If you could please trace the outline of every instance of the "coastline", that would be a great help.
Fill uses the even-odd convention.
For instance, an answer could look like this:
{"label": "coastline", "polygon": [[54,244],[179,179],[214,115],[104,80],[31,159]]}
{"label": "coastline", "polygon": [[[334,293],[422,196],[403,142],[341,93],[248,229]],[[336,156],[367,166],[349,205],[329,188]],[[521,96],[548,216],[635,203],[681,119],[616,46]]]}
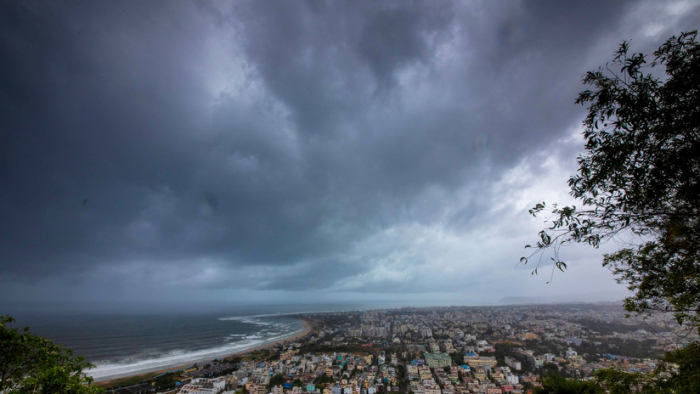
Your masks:
{"label": "coastline", "polygon": [[[295,341],[304,337],[311,333],[313,329],[312,324],[306,320],[294,317],[294,318],[302,323],[303,327],[301,331],[286,337],[273,341],[265,343],[218,357],[224,359],[239,356],[243,356],[261,350],[273,347],[277,345]],[[116,382],[123,379],[131,379],[137,377],[143,376],[144,379],[168,372],[187,368],[202,360],[184,364],[176,364],[155,370],[146,370],[127,375],[115,377],[108,377],[105,379],[95,379],[93,384],[102,387],[109,387]]]}

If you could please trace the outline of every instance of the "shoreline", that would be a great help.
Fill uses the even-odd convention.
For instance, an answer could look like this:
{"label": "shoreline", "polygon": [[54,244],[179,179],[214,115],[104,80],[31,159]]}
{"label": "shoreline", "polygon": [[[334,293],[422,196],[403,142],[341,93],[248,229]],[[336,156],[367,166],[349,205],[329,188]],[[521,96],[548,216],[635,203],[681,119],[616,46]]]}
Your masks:
{"label": "shoreline", "polygon": [[[309,321],[295,317],[295,319],[300,321],[304,328],[299,332],[283,338],[269,342],[260,344],[247,349],[233,352],[216,358],[224,359],[239,356],[243,356],[261,350],[273,347],[280,344],[297,340],[306,336],[312,332],[313,326]],[[175,364],[168,367],[160,368],[156,370],[145,370],[122,376],[114,377],[108,377],[104,379],[97,378],[93,381],[93,385],[104,387],[111,387],[112,384],[123,379],[130,379],[142,376],[146,379],[150,377],[169,372],[184,369],[204,360],[200,360],[185,364]]]}

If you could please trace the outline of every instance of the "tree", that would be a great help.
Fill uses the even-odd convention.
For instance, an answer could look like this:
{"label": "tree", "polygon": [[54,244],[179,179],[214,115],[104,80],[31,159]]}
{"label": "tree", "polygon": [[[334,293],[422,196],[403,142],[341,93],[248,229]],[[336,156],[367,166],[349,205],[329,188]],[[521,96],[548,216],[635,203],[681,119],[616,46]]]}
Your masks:
{"label": "tree", "polygon": [[0,393],[41,393],[86,394],[101,393],[102,389],[91,385],[93,379],[82,372],[94,366],[80,356],[74,357],[71,350],[65,349],[49,340],[29,332],[28,326],[21,330],[12,327],[14,320],[11,316],[0,316]]}
{"label": "tree", "polygon": [[595,372],[595,377],[597,382],[608,390],[612,394],[627,394],[660,392],[654,388],[654,380],[651,376],[636,372],[626,372],[616,368],[601,369]]}
{"label": "tree", "polygon": [[661,375],[666,375],[656,381],[660,387],[659,392],[678,393],[696,393],[700,392],[700,343],[696,342],[684,348],[673,351],[666,354],[663,359],[665,362],[656,372]]}
{"label": "tree", "polygon": [[166,373],[156,377],[154,381],[155,388],[159,391],[163,391],[168,390],[174,388],[177,377],[177,375],[173,373]]}
{"label": "tree", "polygon": [[535,388],[534,393],[537,394],[595,394],[604,392],[599,386],[592,382],[588,381],[584,382],[565,378],[554,374],[553,376],[545,377],[542,382],[542,386]]}
{"label": "tree", "polygon": [[273,375],[270,379],[268,386],[268,388],[271,388],[280,385],[284,384],[286,381],[286,379],[284,375],[278,373],[278,374]]}
{"label": "tree", "polygon": [[[535,216],[546,211],[554,215],[551,225],[539,233],[539,240],[531,255],[521,258],[525,262],[548,249],[553,251],[553,267],[564,271],[566,264],[559,256],[560,246],[573,243],[583,243],[597,248],[604,242],[624,234],[631,235],[636,240],[616,252],[604,256],[603,265],[611,269],[619,283],[625,283],[633,295],[625,300],[625,309],[632,313],[646,313],[659,310],[673,313],[678,322],[700,330],[698,310],[700,299],[700,47],[696,40],[697,32],[693,31],[669,38],[654,54],[654,59],[648,66],[645,54],[629,52],[629,42],[622,42],[612,62],[596,71],[587,72],[582,82],[593,87],[580,93],[575,103],[588,106],[588,114],[583,122],[586,153],[578,158],[579,170],[568,182],[572,196],[581,202],[581,206],[548,207],[545,203],[538,204],[529,212]],[[652,68],[662,68],[666,75],[661,79],[652,73]]]}

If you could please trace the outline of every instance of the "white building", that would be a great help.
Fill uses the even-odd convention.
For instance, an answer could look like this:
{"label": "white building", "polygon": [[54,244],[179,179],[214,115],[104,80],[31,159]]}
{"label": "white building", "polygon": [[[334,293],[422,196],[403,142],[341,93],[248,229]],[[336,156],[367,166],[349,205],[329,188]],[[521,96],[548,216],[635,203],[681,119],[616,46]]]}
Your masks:
{"label": "white building", "polygon": [[194,379],[189,383],[183,386],[179,393],[182,394],[219,394],[224,390],[225,386],[225,377],[219,377],[211,379],[200,378]]}
{"label": "white building", "polygon": [[511,368],[516,371],[518,371],[522,369],[522,367],[521,362],[511,357],[505,355],[504,359],[505,363]]}

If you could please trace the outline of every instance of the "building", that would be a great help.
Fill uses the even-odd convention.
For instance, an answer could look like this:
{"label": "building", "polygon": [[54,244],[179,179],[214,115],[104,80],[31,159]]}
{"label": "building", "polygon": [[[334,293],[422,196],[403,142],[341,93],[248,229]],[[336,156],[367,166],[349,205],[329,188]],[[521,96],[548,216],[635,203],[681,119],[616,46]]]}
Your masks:
{"label": "building", "polygon": [[425,352],[425,360],[426,364],[430,367],[447,367],[451,366],[452,362],[450,356],[446,353],[433,353]]}
{"label": "building", "polygon": [[464,362],[469,365],[473,369],[482,366],[488,365],[491,367],[495,368],[497,364],[497,361],[495,357],[482,357],[470,353],[466,353],[464,357]]}
{"label": "building", "polygon": [[218,378],[210,379],[200,378],[194,379],[189,383],[182,387],[179,393],[182,394],[217,394],[224,390],[225,386],[225,377],[220,377]]}
{"label": "building", "polygon": [[507,365],[514,370],[518,371],[522,369],[522,365],[521,362],[511,357],[505,355],[504,360],[506,364]]}

